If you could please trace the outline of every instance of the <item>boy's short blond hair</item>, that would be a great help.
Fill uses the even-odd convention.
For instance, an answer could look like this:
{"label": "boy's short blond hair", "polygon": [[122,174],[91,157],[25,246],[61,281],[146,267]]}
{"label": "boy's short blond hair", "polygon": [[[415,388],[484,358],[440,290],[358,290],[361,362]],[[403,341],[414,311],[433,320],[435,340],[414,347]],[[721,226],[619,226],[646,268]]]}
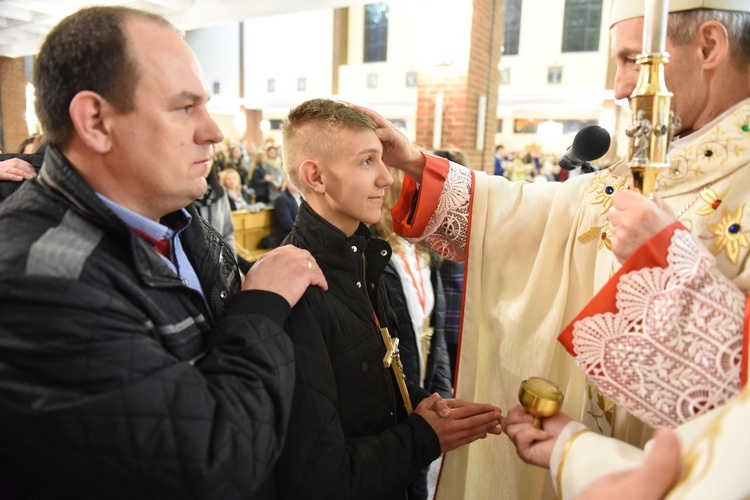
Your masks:
{"label": "boy's short blond hair", "polygon": [[377,126],[373,120],[367,116],[354,110],[345,104],[334,100],[320,98],[306,101],[292,109],[282,125],[282,145],[284,153],[284,166],[289,179],[298,190],[305,194],[304,187],[299,177],[299,167],[305,160],[310,159],[325,163],[332,161],[337,149],[337,133],[340,128],[347,128],[376,130]]}

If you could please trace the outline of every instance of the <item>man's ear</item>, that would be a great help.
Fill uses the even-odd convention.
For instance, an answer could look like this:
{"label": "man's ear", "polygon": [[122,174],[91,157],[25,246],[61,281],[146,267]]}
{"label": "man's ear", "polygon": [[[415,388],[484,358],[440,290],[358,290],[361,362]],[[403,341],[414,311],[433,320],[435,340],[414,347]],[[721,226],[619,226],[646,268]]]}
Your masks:
{"label": "man's ear", "polygon": [[720,23],[716,21],[707,21],[700,26],[698,30],[697,36],[701,46],[703,57],[703,67],[706,69],[712,69],[717,67],[729,57],[729,37],[726,28]]}
{"label": "man's ear", "polygon": [[302,182],[305,187],[304,192],[314,192],[322,195],[326,190],[320,166],[316,161],[310,160],[306,160],[299,166],[299,176]]}
{"label": "man's ear", "polygon": [[102,154],[108,152],[111,147],[111,140],[109,122],[109,118],[115,109],[100,95],[91,91],[81,91],[73,97],[69,107],[70,116],[76,132],[80,139],[92,150]]}

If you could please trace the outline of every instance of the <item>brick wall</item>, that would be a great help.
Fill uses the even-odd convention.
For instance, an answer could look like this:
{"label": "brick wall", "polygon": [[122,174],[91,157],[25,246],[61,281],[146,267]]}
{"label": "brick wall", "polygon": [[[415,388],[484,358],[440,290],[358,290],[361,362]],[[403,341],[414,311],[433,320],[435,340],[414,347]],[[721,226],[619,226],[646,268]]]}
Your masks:
{"label": "brick wall", "polygon": [[[473,12],[469,53],[465,61],[456,61],[451,66],[434,68],[420,73],[418,88],[416,144],[428,150],[433,150],[433,138],[435,99],[439,91],[443,92],[444,106],[441,131],[441,149],[456,148],[464,152],[472,169],[491,172],[494,164],[494,140],[497,118],[497,97],[500,74],[498,67],[502,48],[504,0],[471,0]],[[483,150],[476,150],[478,108],[480,96],[486,96],[486,112]]]}
{"label": "brick wall", "polygon": [[26,102],[25,92],[26,80],[23,58],[10,58],[0,57],[0,106],[2,113],[3,136],[0,143],[4,152],[15,152],[22,140],[28,136],[28,130],[25,118]]}

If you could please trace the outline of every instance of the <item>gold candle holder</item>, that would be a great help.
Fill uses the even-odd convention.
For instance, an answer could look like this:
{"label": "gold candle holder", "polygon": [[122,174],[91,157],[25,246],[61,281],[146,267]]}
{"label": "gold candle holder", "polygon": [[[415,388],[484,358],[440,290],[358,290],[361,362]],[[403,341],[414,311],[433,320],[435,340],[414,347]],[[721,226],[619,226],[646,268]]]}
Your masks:
{"label": "gold candle holder", "polygon": [[534,424],[537,428],[541,428],[541,419],[552,416],[559,412],[563,402],[564,396],[558,385],[546,379],[537,377],[532,377],[522,382],[519,391],[519,401],[529,414],[534,417]]}

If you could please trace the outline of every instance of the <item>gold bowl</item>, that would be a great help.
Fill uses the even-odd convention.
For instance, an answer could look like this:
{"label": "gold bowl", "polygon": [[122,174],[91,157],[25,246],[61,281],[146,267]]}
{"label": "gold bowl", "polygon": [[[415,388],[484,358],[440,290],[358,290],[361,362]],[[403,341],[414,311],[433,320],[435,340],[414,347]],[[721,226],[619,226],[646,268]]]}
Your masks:
{"label": "gold bowl", "polygon": [[541,429],[541,419],[555,415],[561,409],[564,397],[559,387],[554,383],[543,378],[535,377],[531,377],[522,382],[519,391],[519,401],[529,414],[534,417],[534,425]]}

